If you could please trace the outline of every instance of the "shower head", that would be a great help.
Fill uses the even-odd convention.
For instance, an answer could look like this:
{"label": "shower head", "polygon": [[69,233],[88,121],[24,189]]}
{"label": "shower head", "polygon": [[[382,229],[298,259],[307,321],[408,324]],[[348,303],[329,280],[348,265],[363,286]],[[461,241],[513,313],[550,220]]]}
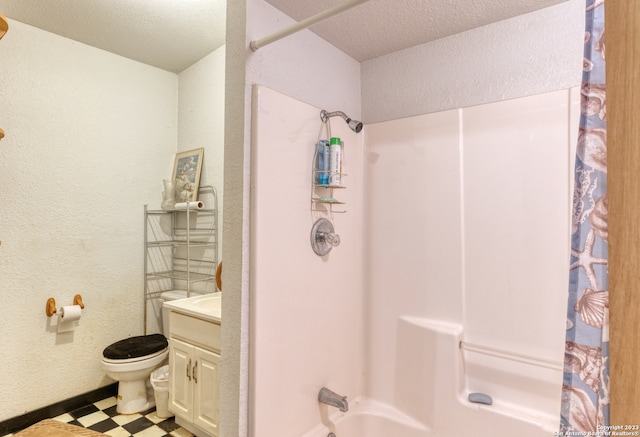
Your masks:
{"label": "shower head", "polygon": [[356,133],[359,133],[363,127],[363,123],[357,120],[353,120],[349,117],[342,111],[328,112],[326,110],[322,110],[320,114],[321,120],[325,122],[331,117],[335,116],[339,116],[343,118],[348,125],[350,129]]}
{"label": "shower head", "polygon": [[362,129],[364,124],[360,121],[350,119],[346,119],[346,121],[350,129],[354,131],[355,133],[359,133]]}

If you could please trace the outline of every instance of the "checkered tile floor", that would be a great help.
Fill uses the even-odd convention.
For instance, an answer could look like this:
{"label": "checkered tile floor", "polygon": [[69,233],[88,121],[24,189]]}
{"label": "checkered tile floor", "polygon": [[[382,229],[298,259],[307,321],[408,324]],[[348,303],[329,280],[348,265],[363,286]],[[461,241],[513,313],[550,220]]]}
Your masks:
{"label": "checkered tile floor", "polygon": [[164,419],[157,416],[155,408],[139,414],[119,415],[116,411],[116,397],[110,397],[61,415],[52,419],[97,431],[113,437],[194,437],[191,433],[175,424],[175,418]]}

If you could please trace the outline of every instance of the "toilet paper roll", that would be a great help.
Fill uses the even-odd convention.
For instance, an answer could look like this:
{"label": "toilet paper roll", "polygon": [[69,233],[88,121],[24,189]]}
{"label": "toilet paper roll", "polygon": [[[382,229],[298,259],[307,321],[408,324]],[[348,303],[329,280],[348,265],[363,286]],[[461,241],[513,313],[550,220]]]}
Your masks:
{"label": "toilet paper roll", "polygon": [[81,307],[78,305],[72,305],[70,306],[64,306],[59,309],[58,314],[58,319],[57,332],[65,332],[72,331],[75,327],[77,322],[81,317]]}
{"label": "toilet paper roll", "polygon": [[179,210],[194,209],[203,209],[205,204],[201,201],[191,201],[193,202],[188,202],[176,203],[175,205],[175,209]]}
{"label": "toilet paper roll", "polygon": [[80,319],[81,315],[81,307],[78,305],[72,305],[70,306],[64,306],[60,309],[59,316],[60,321],[65,322],[75,321]]}

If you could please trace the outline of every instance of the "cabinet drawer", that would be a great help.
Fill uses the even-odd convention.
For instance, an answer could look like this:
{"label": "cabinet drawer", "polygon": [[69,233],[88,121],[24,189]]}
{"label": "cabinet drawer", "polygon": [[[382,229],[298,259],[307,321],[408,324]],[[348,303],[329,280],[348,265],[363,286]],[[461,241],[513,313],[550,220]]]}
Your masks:
{"label": "cabinet drawer", "polygon": [[192,344],[199,345],[205,348],[220,351],[220,325],[215,323],[179,313],[171,311],[169,324],[170,328],[170,337],[176,337],[187,341]]}

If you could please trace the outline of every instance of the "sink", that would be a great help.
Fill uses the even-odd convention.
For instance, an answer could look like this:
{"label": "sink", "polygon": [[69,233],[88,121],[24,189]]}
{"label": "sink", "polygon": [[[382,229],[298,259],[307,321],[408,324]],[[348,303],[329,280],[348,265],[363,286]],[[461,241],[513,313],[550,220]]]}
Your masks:
{"label": "sink", "polygon": [[219,292],[209,294],[193,296],[188,298],[165,302],[164,306],[174,311],[203,319],[221,323],[221,293]]}

